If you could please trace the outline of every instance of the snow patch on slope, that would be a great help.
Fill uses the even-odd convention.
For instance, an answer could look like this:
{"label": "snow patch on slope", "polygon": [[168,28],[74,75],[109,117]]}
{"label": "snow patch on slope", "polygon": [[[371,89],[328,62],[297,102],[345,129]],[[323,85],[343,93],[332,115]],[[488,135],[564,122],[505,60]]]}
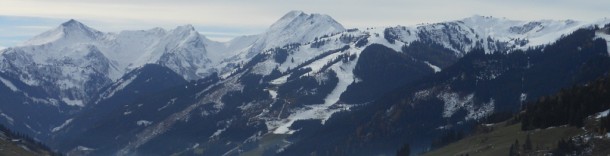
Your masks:
{"label": "snow patch on slope", "polygon": [[95,149],[83,146],[77,146],[76,150],[77,149],[79,151],[91,151],[95,150]]}
{"label": "snow patch on slope", "polygon": [[277,99],[277,96],[278,94],[276,90],[272,90],[270,89],[268,90],[267,90],[271,96],[272,99]]}
{"label": "snow patch on slope", "polygon": [[150,121],[144,120],[139,120],[135,123],[139,126],[148,126],[152,124],[154,122]]}
{"label": "snow patch on slope", "polygon": [[174,104],[177,99],[178,98],[175,98],[171,99],[171,100],[167,102],[167,104],[157,109],[157,111],[159,111],[163,110],[169,106]]}
{"label": "snow patch on slope", "polygon": [[62,101],[66,103],[66,104],[70,106],[74,106],[83,107],[84,106],[84,102],[81,100],[68,98],[64,97],[63,99],[62,97]]}
{"label": "snow patch on slope", "polygon": [[473,104],[473,100],[474,94],[470,94],[463,97],[456,93],[444,91],[437,95],[437,99],[438,98],[445,102],[444,103],[443,117],[447,118],[451,117],[454,113],[468,105],[472,105]]}
{"label": "snow patch on slope", "polygon": [[472,93],[465,96],[461,96],[457,93],[452,92],[448,91],[441,91],[436,97],[444,102],[443,117],[448,118],[452,117],[456,112],[460,110],[464,110],[467,112],[465,120],[477,120],[483,117],[490,115],[494,111],[495,107],[495,100],[490,98],[490,101],[486,103],[482,103],[480,106],[476,106],[474,102],[474,94]]}
{"label": "snow patch on slope", "polygon": [[128,85],[134,80],[138,77],[137,73],[136,75],[131,77],[128,79],[122,79],[118,81],[118,82],[113,85],[113,89],[104,93],[104,95],[102,99],[106,99],[112,97],[116,92],[120,91],[126,87]]}
{"label": "snow patch on slope", "polygon": [[486,103],[483,103],[482,106],[476,107],[473,105],[466,107],[466,109],[468,112],[467,116],[466,116],[465,120],[477,120],[490,115],[492,114],[495,108],[495,101],[494,99],[490,99],[490,101]]}
{"label": "snow patch on slope", "polygon": [[221,128],[223,129],[219,129],[212,134],[209,138],[213,138],[217,137],[228,128]]}
{"label": "snow patch on slope", "polygon": [[610,114],[610,108],[609,110],[603,111],[599,113],[598,114],[595,118],[597,119],[608,116],[609,112]]}
{"label": "snow patch on slope", "polygon": [[270,83],[275,85],[279,85],[283,84],[287,82],[287,77],[288,79],[289,75],[286,75],[271,81]]}
{"label": "snow patch on slope", "polygon": [[68,125],[73,121],[73,119],[69,119],[67,120],[62,124],[59,126],[55,127],[51,129],[51,132],[56,132],[62,129]]}
{"label": "snow patch on slope", "polygon": [[226,121],[222,121],[217,123],[217,125],[224,125],[224,127],[220,129],[216,129],[218,130],[216,131],[208,138],[215,138],[219,136],[220,136],[220,134],[228,129],[231,124],[233,120],[230,120]]}
{"label": "snow patch on slope", "polygon": [[1,111],[0,112],[0,116],[4,117],[7,121],[9,124],[13,125],[14,121],[14,119]]}
{"label": "snow patch on slope", "polygon": [[272,60],[267,60],[267,61],[260,63],[253,67],[251,72],[255,74],[263,75],[267,75],[271,73],[272,71],[278,64],[276,63]]}
{"label": "snow patch on slope", "polygon": [[[328,120],[332,114],[341,110],[349,109],[349,105],[338,104],[340,96],[347,88],[352,82],[355,78],[354,74],[352,73],[358,61],[356,60],[350,62],[342,64],[334,64],[329,68],[336,72],[339,80],[336,87],[324,99],[325,103],[317,105],[312,105],[302,108],[291,114],[288,118],[278,122],[278,121],[266,124],[272,126],[271,129],[277,126],[273,132],[275,134],[291,134],[295,132],[295,130],[288,129],[294,122],[298,120],[315,119],[320,119],[323,125],[327,119]],[[360,53],[360,51],[354,50],[350,50],[356,53]]]}
{"label": "snow patch on slope", "polygon": [[18,92],[20,91],[13,83],[8,80],[4,79],[5,78],[0,77],[0,81],[7,87],[14,92]]}
{"label": "snow patch on slope", "polygon": [[429,67],[433,69],[435,73],[441,72],[441,68],[432,64],[427,61],[424,62],[429,66]]}

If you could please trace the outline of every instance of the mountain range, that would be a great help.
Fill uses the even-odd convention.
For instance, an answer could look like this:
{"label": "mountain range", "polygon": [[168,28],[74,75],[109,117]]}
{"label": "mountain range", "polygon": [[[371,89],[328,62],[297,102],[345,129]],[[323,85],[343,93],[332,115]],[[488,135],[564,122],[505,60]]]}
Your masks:
{"label": "mountain range", "polygon": [[159,28],[123,31],[116,33],[101,32],[75,20],[70,20],[19,45],[0,50],[0,100],[0,123],[14,130],[33,137],[64,153],[79,155],[236,155],[243,154],[266,155],[362,155],[393,154],[403,143],[410,143],[415,150],[424,151],[433,139],[447,129],[463,129],[497,112],[517,112],[523,102],[553,93],[564,87],[589,81],[607,73],[610,66],[599,66],[609,62],[608,42],[610,38],[607,19],[594,22],[563,20],[520,21],[494,17],[474,16],[454,21],[406,26],[348,29],[328,15],[290,11],[261,34],[241,37],[225,42],[211,41],[188,24],[169,30]]}

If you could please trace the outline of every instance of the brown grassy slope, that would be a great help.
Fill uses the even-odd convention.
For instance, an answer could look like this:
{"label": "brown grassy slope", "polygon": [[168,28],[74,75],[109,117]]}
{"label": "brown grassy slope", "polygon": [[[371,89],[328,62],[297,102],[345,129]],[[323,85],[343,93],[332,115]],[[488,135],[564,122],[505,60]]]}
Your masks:
{"label": "brown grassy slope", "polygon": [[515,124],[507,126],[503,123],[500,123],[493,126],[495,130],[487,133],[477,134],[463,139],[459,141],[446,146],[423,154],[425,156],[452,155],[466,155],[475,156],[482,155],[480,156],[499,155],[508,155],[510,146],[518,139],[520,145],[524,144],[527,133],[529,133],[532,141],[534,150],[541,152],[551,150],[556,147],[557,143],[560,139],[565,139],[584,133],[584,130],[574,127],[558,127],[539,130],[525,131],[521,131],[521,124]]}

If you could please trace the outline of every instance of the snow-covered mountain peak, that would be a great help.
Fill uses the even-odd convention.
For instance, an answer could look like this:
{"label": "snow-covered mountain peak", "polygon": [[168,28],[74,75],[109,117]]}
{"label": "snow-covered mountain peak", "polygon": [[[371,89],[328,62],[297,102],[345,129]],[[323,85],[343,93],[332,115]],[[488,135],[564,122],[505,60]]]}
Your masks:
{"label": "snow-covered mountain peak", "polygon": [[168,35],[170,35],[165,38],[165,40],[172,40],[178,43],[179,45],[184,46],[195,46],[195,45],[203,47],[202,42],[203,35],[199,34],[192,25],[188,24],[188,25],[179,26],[174,29],[170,30]]}
{"label": "snow-covered mountain peak", "polygon": [[82,27],[85,25],[80,22],[74,19],[71,19],[61,24],[62,27]]}
{"label": "snow-covered mountain peak", "polygon": [[188,33],[197,32],[194,27],[190,24],[185,25],[179,26],[172,30],[174,32],[181,33],[185,32]]}
{"label": "snow-covered mountain peak", "polygon": [[94,38],[103,35],[103,33],[99,31],[89,27],[73,19],[70,20],[62,24],[61,27],[63,28],[63,32],[64,32],[66,36],[77,35],[79,35],[76,37],[89,37]]}
{"label": "snow-covered mountain peak", "polygon": [[253,45],[248,54],[248,56],[252,56],[257,53],[272,48],[282,46],[293,43],[303,43],[311,41],[318,37],[344,31],[345,29],[343,26],[331,17],[327,15],[317,14],[308,14],[301,11],[290,11],[285,15],[269,27],[266,32],[262,34],[259,38]]}
{"label": "snow-covered mountain peak", "polygon": [[24,43],[20,44],[20,46],[37,45],[41,45],[62,40],[66,40],[67,42],[84,41],[88,41],[100,37],[104,35],[104,33],[89,27],[71,18],[69,21],[63,23],[54,29],[50,30],[32,38]]}
{"label": "snow-covered mountain peak", "polygon": [[277,21],[273,24],[272,24],[268,30],[271,31],[291,28],[302,27],[309,25],[321,27],[329,27],[342,30],[345,28],[331,17],[327,15],[321,14],[311,13],[313,14],[308,14],[302,11],[290,11]]}
{"label": "snow-covered mountain peak", "polygon": [[302,14],[306,14],[302,11],[298,10],[293,10],[291,11],[290,11],[283,16],[274,23],[275,24],[279,22],[284,21],[288,22],[298,16]]}
{"label": "snow-covered mountain peak", "polygon": [[287,18],[293,18],[302,14],[306,14],[303,11],[299,10],[294,10],[290,11],[287,13],[281,18],[279,19],[281,20]]}

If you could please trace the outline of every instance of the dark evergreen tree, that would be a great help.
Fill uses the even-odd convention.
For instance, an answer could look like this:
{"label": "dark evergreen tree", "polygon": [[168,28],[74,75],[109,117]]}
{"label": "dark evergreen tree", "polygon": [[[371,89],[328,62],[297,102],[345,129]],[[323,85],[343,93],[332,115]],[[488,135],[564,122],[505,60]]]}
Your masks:
{"label": "dark evergreen tree", "polygon": [[520,147],[519,142],[519,141],[517,138],[514,143],[514,148],[516,152],[519,152],[520,150],[519,145]]}
{"label": "dark evergreen tree", "polygon": [[407,144],[405,144],[397,151],[396,156],[409,156],[410,154],[410,146],[407,142]]}
{"label": "dark evergreen tree", "polygon": [[566,140],[562,139],[558,141],[557,146],[557,147],[553,152],[554,155],[574,155],[575,152],[581,150],[582,150],[587,146],[576,144],[574,140],[572,139],[570,139]]}
{"label": "dark evergreen tree", "polygon": [[280,64],[284,63],[286,60],[289,54],[288,55],[288,50],[281,48],[276,48],[272,50],[275,51],[274,58],[275,62],[279,63]]}
{"label": "dark evergreen tree", "polygon": [[513,144],[512,143],[509,149],[509,154],[507,155],[511,156],[515,156],[517,152],[515,150],[515,145]]}
{"label": "dark evergreen tree", "polygon": [[527,134],[525,142],[523,145],[523,150],[526,151],[531,151],[533,148],[532,142],[530,136],[530,134]]}
{"label": "dark evergreen tree", "polygon": [[398,39],[398,37],[395,33],[393,29],[395,28],[387,28],[385,29],[384,30],[384,38],[390,43],[394,44],[396,39]]}
{"label": "dark evergreen tree", "polygon": [[515,141],[513,144],[512,143],[509,149],[509,156],[518,156],[520,155],[519,146],[520,146],[519,143],[518,139],[516,140]]}
{"label": "dark evergreen tree", "polygon": [[605,116],[600,119],[600,132],[601,134],[605,134],[609,132],[610,130],[610,118],[609,116]]}
{"label": "dark evergreen tree", "polygon": [[[606,110],[610,108],[610,97],[610,91],[607,90],[610,88],[610,77],[605,76],[583,86],[577,86],[567,89],[563,89],[555,95],[542,97],[536,101],[528,105],[522,119],[522,130],[529,130],[539,128],[546,128],[552,126],[558,126],[567,124],[580,127],[584,125],[584,119],[592,114]],[[610,124],[607,120],[603,119],[601,121],[600,128],[603,132],[605,130],[607,131]]]}

